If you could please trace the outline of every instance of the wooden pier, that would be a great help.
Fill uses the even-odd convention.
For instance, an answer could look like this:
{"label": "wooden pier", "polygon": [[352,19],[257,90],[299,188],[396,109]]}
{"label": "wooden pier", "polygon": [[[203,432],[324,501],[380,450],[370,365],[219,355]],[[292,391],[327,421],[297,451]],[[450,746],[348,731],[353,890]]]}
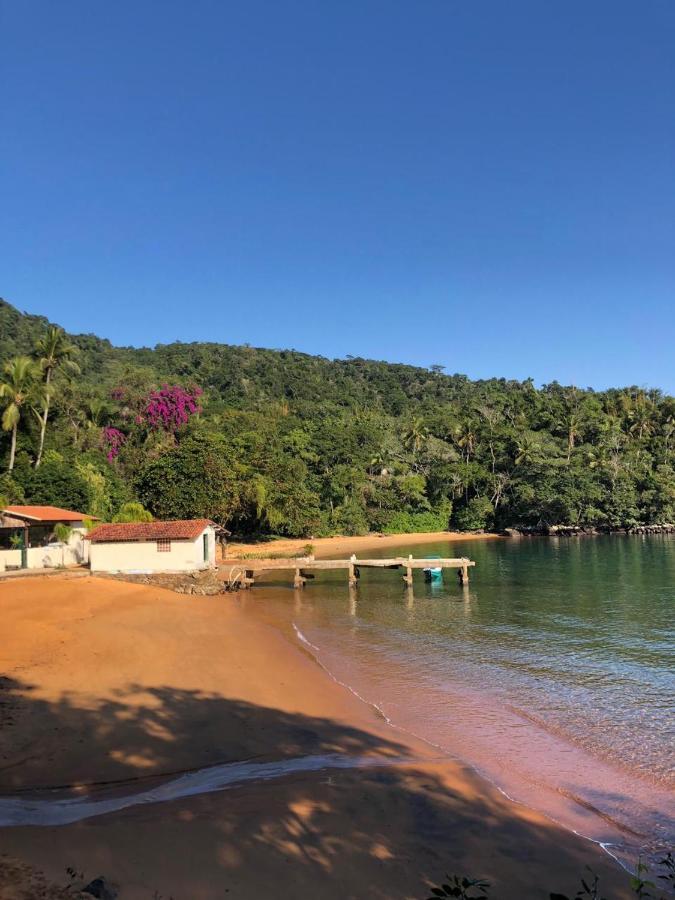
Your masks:
{"label": "wooden pier", "polygon": [[413,570],[418,569],[455,569],[458,575],[459,583],[464,585],[469,583],[469,568],[475,566],[475,562],[467,558],[415,558],[411,556],[379,559],[359,559],[354,555],[347,559],[327,559],[317,560],[312,556],[289,558],[251,559],[236,561],[242,573],[238,580],[242,587],[247,588],[253,586],[256,576],[268,571],[294,571],[294,586],[301,589],[308,578],[314,578],[313,571],[346,570],[350,586],[357,587],[361,569],[369,568],[406,569],[402,579],[408,587],[413,585]]}

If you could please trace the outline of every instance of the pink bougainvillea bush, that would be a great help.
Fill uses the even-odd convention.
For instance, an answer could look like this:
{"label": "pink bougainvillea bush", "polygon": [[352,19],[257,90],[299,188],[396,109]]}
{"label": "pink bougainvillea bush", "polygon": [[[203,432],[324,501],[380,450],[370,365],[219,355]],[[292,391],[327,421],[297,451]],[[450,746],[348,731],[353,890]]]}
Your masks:
{"label": "pink bougainvillea bush", "polygon": [[103,427],[102,436],[102,445],[107,451],[106,456],[110,463],[118,456],[120,451],[126,440],[126,435],[118,429],[111,426]]}
{"label": "pink bougainvillea bush", "polygon": [[203,392],[201,388],[196,386],[186,389],[179,385],[170,386],[165,384],[161,389],[151,392],[148,396],[146,403],[143,417],[151,429],[174,433],[189,421],[190,417],[200,412],[199,398]]}
{"label": "pink bougainvillea bush", "polygon": [[118,416],[124,424],[125,432],[114,426],[104,427],[101,434],[101,445],[104,449],[109,462],[113,462],[118,456],[123,446],[128,443],[138,444],[142,442],[147,431],[166,433],[174,437],[181,427],[187,424],[191,417],[201,412],[199,399],[203,393],[202,389],[195,385],[187,386],[164,384],[161,388],[153,390],[147,394],[138,393],[124,386],[115,387],[111,392],[111,398],[119,405]]}

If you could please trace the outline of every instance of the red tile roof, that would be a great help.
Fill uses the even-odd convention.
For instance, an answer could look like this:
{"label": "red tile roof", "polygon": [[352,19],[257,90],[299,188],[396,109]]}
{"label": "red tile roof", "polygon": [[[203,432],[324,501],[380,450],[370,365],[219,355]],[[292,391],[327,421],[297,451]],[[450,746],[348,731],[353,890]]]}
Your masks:
{"label": "red tile roof", "polygon": [[2,508],[1,512],[5,514],[34,521],[45,522],[57,522],[80,521],[87,519],[98,521],[96,517],[83,513],[67,510],[52,506],[42,505],[13,505]]}
{"label": "red tile roof", "polygon": [[195,519],[197,520],[159,521],[144,523],[101,524],[89,533],[88,539],[95,543],[153,541],[160,540],[196,540],[206,527],[215,524],[207,519]]}

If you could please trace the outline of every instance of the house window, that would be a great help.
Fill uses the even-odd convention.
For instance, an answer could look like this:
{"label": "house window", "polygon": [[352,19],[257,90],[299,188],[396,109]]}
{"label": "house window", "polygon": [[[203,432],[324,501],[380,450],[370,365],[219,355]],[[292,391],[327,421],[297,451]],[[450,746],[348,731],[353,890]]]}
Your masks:
{"label": "house window", "polygon": [[170,552],[171,548],[171,541],[167,539],[161,539],[157,541],[157,552]]}

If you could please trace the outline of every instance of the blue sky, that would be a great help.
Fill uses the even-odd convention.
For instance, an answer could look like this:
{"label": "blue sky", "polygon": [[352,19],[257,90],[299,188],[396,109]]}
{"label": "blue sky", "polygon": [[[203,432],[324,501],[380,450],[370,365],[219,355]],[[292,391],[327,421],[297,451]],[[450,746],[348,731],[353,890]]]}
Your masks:
{"label": "blue sky", "polygon": [[48,315],[72,331],[95,332],[121,344],[203,340],[292,348],[328,356],[358,355],[424,365],[439,363],[473,377],[504,376],[602,387],[636,383],[675,391],[675,7],[673,0],[550,0],[407,0],[290,0],[115,2],[25,0],[3,6],[2,84],[0,294],[25,311]]}

